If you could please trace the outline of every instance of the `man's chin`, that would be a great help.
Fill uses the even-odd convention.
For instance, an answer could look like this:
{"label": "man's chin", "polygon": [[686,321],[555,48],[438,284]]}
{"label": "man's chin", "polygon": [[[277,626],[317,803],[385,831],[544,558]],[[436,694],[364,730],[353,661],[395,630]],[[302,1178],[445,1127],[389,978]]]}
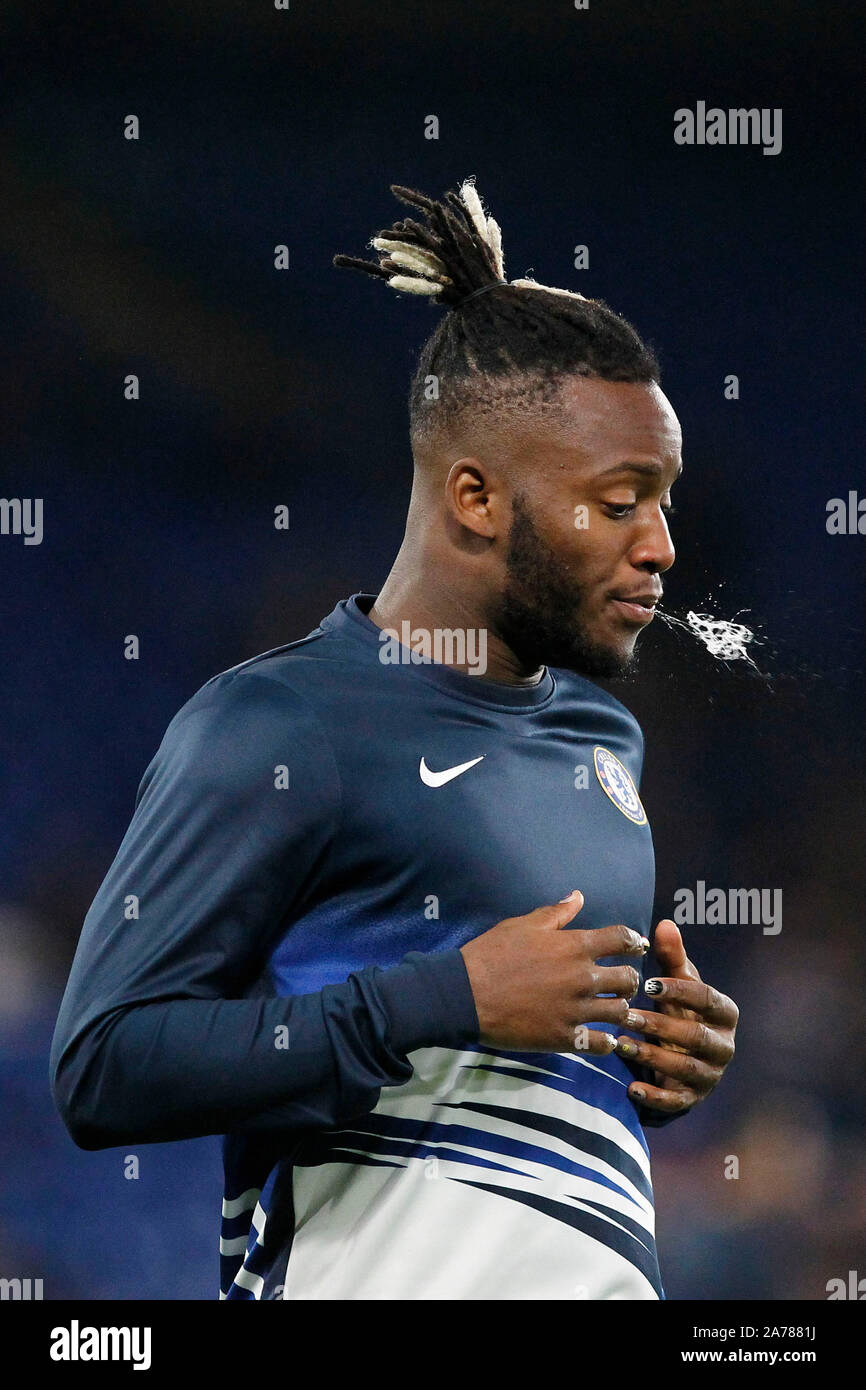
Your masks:
{"label": "man's chin", "polygon": [[556,630],[548,626],[546,632],[525,621],[520,630],[512,629],[505,638],[526,671],[536,670],[542,665],[571,671],[591,680],[610,680],[627,677],[635,670],[637,662],[636,641],[627,644],[592,640],[578,625],[570,625],[567,630]]}
{"label": "man's chin", "polygon": [[635,671],[637,664],[637,653],[636,644],[626,649],[585,643],[578,645],[568,645],[546,658],[546,665],[570,670],[589,679],[602,679],[609,680],[628,677]]}

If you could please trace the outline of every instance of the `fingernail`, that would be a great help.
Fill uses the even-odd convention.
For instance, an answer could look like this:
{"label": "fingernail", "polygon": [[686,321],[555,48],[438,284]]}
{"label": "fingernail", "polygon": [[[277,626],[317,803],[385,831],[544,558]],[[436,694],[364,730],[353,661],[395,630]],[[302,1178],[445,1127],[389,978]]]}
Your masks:
{"label": "fingernail", "polygon": [[633,1040],[621,1036],[617,1040],[617,1050],[620,1055],[625,1057],[636,1056],[638,1052],[638,1048]]}
{"label": "fingernail", "polygon": [[606,1032],[603,1036],[605,1037],[609,1044],[611,1051],[615,1050],[618,1042],[618,1039],[613,1035]]}
{"label": "fingernail", "polygon": [[572,890],[571,893],[559,901],[562,903],[569,902],[579,897],[582,898],[581,890]]}
{"label": "fingernail", "polygon": [[641,943],[645,954],[650,950],[650,943],[649,939],[642,935],[641,939]]}
{"label": "fingernail", "polygon": [[644,988],[645,993],[650,996],[661,996],[664,992],[664,984],[660,979],[652,978],[645,983]]}
{"label": "fingernail", "polygon": [[633,1098],[642,1102],[645,1098],[645,1092],[639,1087],[633,1089],[630,1093]]}
{"label": "fingernail", "polygon": [[637,1012],[629,1011],[626,1016],[625,1022],[628,1027],[634,1028],[639,1030],[644,1028],[645,1024],[645,1019],[643,1015]]}

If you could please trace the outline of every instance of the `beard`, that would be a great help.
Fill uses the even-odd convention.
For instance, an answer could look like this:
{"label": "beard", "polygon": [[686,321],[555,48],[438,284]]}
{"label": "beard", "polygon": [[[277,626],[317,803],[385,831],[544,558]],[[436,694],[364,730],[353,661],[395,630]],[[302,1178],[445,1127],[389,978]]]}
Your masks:
{"label": "beard", "polygon": [[586,605],[586,591],[541,537],[526,506],[525,495],[515,495],[506,559],[506,584],[492,625],[499,636],[527,669],[534,670],[543,665],[565,668],[590,678],[612,678],[626,675],[634,670],[637,659],[634,651],[626,655],[593,641],[587,631],[582,612]]}

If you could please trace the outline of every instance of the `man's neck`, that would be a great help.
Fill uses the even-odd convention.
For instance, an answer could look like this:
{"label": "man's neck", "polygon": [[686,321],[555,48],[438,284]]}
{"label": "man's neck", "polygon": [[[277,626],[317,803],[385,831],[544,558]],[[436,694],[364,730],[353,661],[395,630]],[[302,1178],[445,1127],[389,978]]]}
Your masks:
{"label": "man's neck", "polygon": [[[437,632],[485,633],[486,657],[485,679],[509,685],[530,686],[537,685],[543,675],[543,667],[527,673],[512,651],[489,627],[481,602],[462,590],[457,590],[439,581],[429,581],[418,575],[403,577],[396,563],[367,615],[378,627],[395,631],[401,641],[403,632],[420,635],[409,645],[418,645],[425,638],[433,646]],[[453,669],[468,672],[478,670],[467,662],[447,661]]]}

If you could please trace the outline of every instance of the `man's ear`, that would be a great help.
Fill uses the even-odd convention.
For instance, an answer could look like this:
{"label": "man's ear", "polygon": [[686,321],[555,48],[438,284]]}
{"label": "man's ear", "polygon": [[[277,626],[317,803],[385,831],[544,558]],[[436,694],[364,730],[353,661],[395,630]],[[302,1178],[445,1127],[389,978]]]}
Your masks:
{"label": "man's ear", "polygon": [[463,457],[452,463],[445,485],[445,489],[451,515],[464,528],[487,540],[493,540],[501,526],[497,526],[497,513],[501,509],[503,498],[494,486],[484,465],[476,457]]}

